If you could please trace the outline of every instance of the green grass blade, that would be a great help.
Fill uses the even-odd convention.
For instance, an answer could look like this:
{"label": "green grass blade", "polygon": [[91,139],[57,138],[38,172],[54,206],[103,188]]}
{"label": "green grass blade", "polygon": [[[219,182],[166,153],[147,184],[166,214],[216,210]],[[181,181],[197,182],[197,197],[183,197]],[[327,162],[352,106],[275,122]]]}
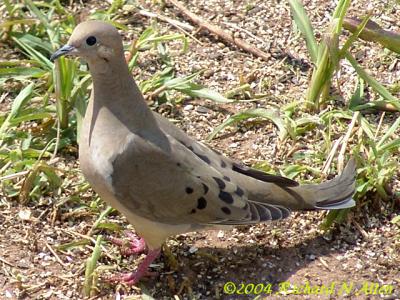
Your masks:
{"label": "green grass blade", "polygon": [[392,125],[385,133],[381,139],[379,141],[376,146],[378,148],[378,152],[379,151],[383,143],[391,136],[395,134],[395,133],[398,129],[400,125],[400,118],[397,118],[395,122]]}
{"label": "green grass blade", "polygon": [[103,211],[102,212],[97,219],[93,224],[87,235],[90,236],[92,235],[94,231],[103,220],[105,218],[112,212],[115,210],[110,206],[109,206]]}
{"label": "green grass blade", "polygon": [[304,36],[306,43],[312,62],[316,63],[318,55],[318,45],[316,41],[311,23],[303,6],[301,2],[297,0],[289,0],[289,4],[291,8],[293,19],[297,26]]}
{"label": "green grass blade", "polygon": [[379,152],[394,151],[398,150],[400,147],[400,139],[395,139],[397,140],[394,140],[385,144],[381,144],[379,148],[378,146],[378,150]]}
{"label": "green grass blade", "polygon": [[391,102],[391,104],[395,106],[396,108],[400,110],[400,101],[390,93],[387,89],[371,76],[362,68],[359,65],[352,55],[347,51],[345,54],[346,59],[349,61],[359,76],[370,86],[385,99]]}
{"label": "green grass blade", "polygon": [[73,107],[69,104],[75,100],[70,98],[75,87],[75,80],[78,76],[78,65],[76,61],[68,59],[62,57],[55,62],[53,72],[53,77],[55,81],[56,103],[57,115],[59,119],[61,128],[67,128],[68,124],[68,119],[69,113]]}
{"label": "green grass blade", "polygon": [[358,105],[362,104],[362,102],[364,98],[364,81],[362,78],[358,77],[355,91],[354,92],[350,99],[348,106],[350,110],[354,110]]}
{"label": "green grass blade", "polygon": [[329,73],[329,49],[324,40],[320,45],[319,54],[317,60],[318,62],[313,72],[310,84],[308,91],[307,99],[310,104],[312,103],[315,106],[312,108],[318,109],[319,105],[318,101],[321,94],[324,86],[327,82],[330,77],[328,73]]}
{"label": "green grass blade", "polygon": [[182,87],[177,86],[175,89],[192,97],[197,98],[195,97],[200,98],[207,99],[220,103],[230,103],[234,101],[226,98],[221,94],[216,91],[212,90],[200,85],[193,83],[189,83]]}
{"label": "green grass blade", "polygon": [[365,16],[362,22],[357,27],[354,32],[350,37],[351,38],[347,39],[345,43],[341,49],[339,54],[340,58],[342,58],[346,55],[345,54],[349,49],[354,42],[359,36],[360,34],[364,29],[371,16],[370,12],[367,16]]}
{"label": "green grass blade", "polygon": [[[50,18],[43,13],[42,12],[35,4],[33,1],[29,0],[24,0],[24,1],[26,5],[33,15],[34,15],[39,19],[41,24],[44,25],[46,31],[48,35],[50,42],[52,42],[54,47],[58,45],[54,44],[56,34],[55,33],[53,29],[55,27],[51,25],[50,22],[51,16]],[[51,12],[53,9],[52,7]]]}
{"label": "green grass blade", "polygon": [[13,33],[12,36],[16,38],[23,43],[28,45],[33,48],[38,50],[42,50],[48,54],[50,55],[53,51],[52,44],[40,38],[27,33],[25,34]]}
{"label": "green grass blade", "polygon": [[4,134],[13,121],[13,119],[17,117],[24,104],[29,98],[32,94],[33,92],[33,88],[35,84],[32,81],[32,83],[25,87],[18,95],[14,100],[11,106],[11,110],[10,112],[4,121],[0,128],[0,140],[2,140]]}
{"label": "green grass blade", "polygon": [[24,0],[23,3],[24,1],[26,5],[31,12],[31,13],[35,15],[45,27],[49,27],[51,26],[47,18],[37,7],[32,0]]}
{"label": "green grass blade", "polygon": [[222,103],[229,103],[235,101],[226,98],[221,94],[213,90],[207,88],[201,85],[191,82],[195,78],[202,72],[200,71],[185,77],[175,78],[167,77],[169,78],[161,83],[168,89],[173,89],[179,91],[188,95],[192,97],[195,97],[207,99],[217,102]]}
{"label": "green grass blade", "polygon": [[[164,80],[162,84],[168,88],[172,89],[176,89],[180,88],[185,87],[185,85],[189,83],[201,73],[202,72],[197,72],[184,77],[181,77]],[[169,68],[165,71],[167,72],[162,72],[166,75],[165,73],[169,73],[174,70],[171,69]],[[161,74],[160,74],[161,76],[163,75]]]}
{"label": "green grass blade", "polygon": [[368,137],[372,142],[375,138],[374,139],[373,126],[367,121],[368,120],[360,115],[359,114],[359,119],[361,127],[364,132]]}
{"label": "green grass blade", "polygon": [[400,226],[400,215],[398,215],[394,217],[390,222],[393,224],[398,224],[396,225]]}
{"label": "green grass blade", "polygon": [[350,5],[351,0],[340,0],[337,6],[336,7],[333,15],[333,19],[337,19],[336,29],[335,32],[336,34],[340,34],[341,30],[342,30],[343,22],[345,16]]}
{"label": "green grass blade", "polygon": [[340,210],[331,210],[325,218],[323,223],[321,224],[321,228],[324,230],[328,230],[332,225],[337,217],[338,217]]}
{"label": "green grass blade", "polygon": [[41,66],[50,71],[53,67],[53,63],[46,57],[38,51],[22,40],[20,40],[16,37],[12,37],[15,43],[19,45],[26,53],[30,58],[38,62]]}
{"label": "green grass blade", "polygon": [[279,133],[279,138],[282,139],[287,136],[287,131],[284,123],[281,117],[277,111],[268,110],[263,108],[258,108],[254,109],[250,109],[236,114],[230,117],[224,122],[220,125],[216,127],[212,133],[207,137],[207,140],[211,140],[223,129],[228,126],[250,118],[258,118],[267,119],[271,121],[278,127]]}
{"label": "green grass blade", "polygon": [[95,270],[97,262],[100,257],[101,253],[101,249],[102,237],[100,234],[97,238],[95,246],[93,250],[93,252],[90,258],[88,258],[86,265],[85,273],[84,290],[84,295],[88,297],[90,296],[93,286],[93,274]]}
{"label": "green grass blade", "polygon": [[79,240],[62,244],[57,246],[56,249],[62,251],[66,251],[71,250],[75,248],[80,248],[83,246],[89,245],[92,242],[88,239],[83,239]]}
{"label": "green grass blade", "polygon": [[22,115],[18,117],[13,118],[10,122],[10,125],[17,125],[23,122],[35,120],[42,120],[46,118],[50,118],[53,116],[49,113],[43,112],[33,112],[35,113],[31,113],[24,115]]}
{"label": "green grass blade", "polygon": [[33,67],[13,67],[11,68],[0,68],[0,78],[10,78],[17,79],[34,78],[38,78],[42,77],[45,73],[42,69]]}
{"label": "green grass blade", "polygon": [[0,24],[0,28],[7,28],[16,25],[22,25],[20,24],[27,25],[33,25],[37,23],[37,20],[33,19],[16,19],[12,20],[8,20],[1,23]]}
{"label": "green grass blade", "polygon": [[[32,82],[22,90],[14,100],[11,107],[11,110],[6,120],[9,122],[17,116],[22,108],[24,104],[29,98],[32,95],[34,87],[34,83]],[[0,131],[1,133],[2,131],[3,127]],[[6,123],[6,121],[2,124]]]}

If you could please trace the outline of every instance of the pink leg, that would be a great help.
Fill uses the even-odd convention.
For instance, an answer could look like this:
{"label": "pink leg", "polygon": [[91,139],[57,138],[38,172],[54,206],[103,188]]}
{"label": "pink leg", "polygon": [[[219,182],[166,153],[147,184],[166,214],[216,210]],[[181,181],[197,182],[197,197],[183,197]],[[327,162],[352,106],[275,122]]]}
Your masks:
{"label": "pink leg", "polygon": [[125,235],[129,237],[129,243],[128,247],[125,247],[125,244],[123,240],[112,237],[109,237],[108,240],[112,243],[117,245],[121,247],[121,253],[126,256],[143,253],[146,249],[146,245],[144,239],[139,237],[135,234],[129,231],[125,231]]}
{"label": "pink leg", "polygon": [[119,276],[115,276],[109,279],[111,281],[121,281],[129,285],[134,285],[138,283],[141,278],[145,276],[151,274],[147,271],[150,265],[159,255],[161,251],[161,249],[156,249],[154,250],[149,250],[148,253],[145,258],[139,265],[136,271],[132,272],[133,273],[124,274]]}

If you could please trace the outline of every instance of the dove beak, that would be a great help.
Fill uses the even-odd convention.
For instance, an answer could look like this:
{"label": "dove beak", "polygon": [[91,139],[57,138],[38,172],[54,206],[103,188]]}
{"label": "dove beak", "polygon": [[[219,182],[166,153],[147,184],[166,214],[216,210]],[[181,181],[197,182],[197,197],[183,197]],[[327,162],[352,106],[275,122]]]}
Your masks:
{"label": "dove beak", "polygon": [[66,44],[60,48],[55,52],[51,55],[50,59],[52,62],[58,58],[65,55],[75,53],[77,52],[77,49],[73,46]]}

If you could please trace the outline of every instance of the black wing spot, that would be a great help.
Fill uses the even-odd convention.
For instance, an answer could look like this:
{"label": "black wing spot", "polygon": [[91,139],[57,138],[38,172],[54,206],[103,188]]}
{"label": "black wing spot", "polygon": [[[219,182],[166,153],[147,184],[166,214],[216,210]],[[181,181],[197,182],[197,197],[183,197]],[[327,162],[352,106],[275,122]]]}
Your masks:
{"label": "black wing spot", "polygon": [[217,183],[219,188],[222,189],[224,189],[226,186],[225,182],[221,179],[217,177],[213,177],[213,178],[216,182]]}
{"label": "black wing spot", "polygon": [[187,186],[185,190],[187,194],[189,194],[193,193],[194,190],[192,189],[194,188],[188,187]]}
{"label": "black wing spot", "polygon": [[199,209],[203,209],[206,208],[207,204],[207,200],[203,197],[200,197],[198,200],[197,208]]}
{"label": "black wing spot", "polygon": [[238,185],[235,192],[239,197],[242,197],[244,194],[244,192]]}
{"label": "black wing spot", "polygon": [[220,191],[219,196],[220,199],[226,203],[231,204],[235,201],[234,200],[231,194],[227,192],[223,191]]}
{"label": "black wing spot", "polygon": [[227,176],[223,176],[223,179],[226,181],[230,182],[232,180]]}
{"label": "black wing spot", "polygon": [[243,210],[247,210],[249,206],[249,205],[246,201],[245,207],[244,205]]}
{"label": "black wing spot", "polygon": [[193,147],[194,146],[188,145],[182,141],[178,141],[186,147],[197,156],[202,160],[208,164],[211,164],[211,160],[205,155],[199,154],[195,152]]}
{"label": "black wing spot", "polygon": [[223,207],[221,208],[222,212],[223,212],[228,215],[232,214],[231,213],[231,210],[227,207]]}
{"label": "black wing spot", "polygon": [[209,188],[206,184],[202,183],[204,190],[204,194],[208,194],[207,193],[209,190]]}
{"label": "black wing spot", "polygon": [[221,168],[226,168],[227,165],[226,164],[222,159],[221,161],[221,165],[220,163]]}
{"label": "black wing spot", "polygon": [[202,155],[195,152],[192,152],[196,155],[202,160],[208,164],[211,164],[211,161],[206,155]]}

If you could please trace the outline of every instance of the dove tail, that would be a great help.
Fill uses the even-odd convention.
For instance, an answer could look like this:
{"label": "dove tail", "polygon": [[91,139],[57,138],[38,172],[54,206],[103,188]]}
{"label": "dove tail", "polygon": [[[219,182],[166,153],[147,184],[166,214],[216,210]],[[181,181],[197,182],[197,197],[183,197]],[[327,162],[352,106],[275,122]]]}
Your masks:
{"label": "dove tail", "polygon": [[315,210],[319,209],[328,210],[349,208],[355,206],[355,202],[352,198],[355,192],[355,179],[356,169],[355,160],[351,159],[347,164],[344,170],[340,175],[329,181],[318,184],[301,185],[295,186],[290,181],[287,187],[279,179],[279,185],[275,182],[269,184],[264,193],[255,193],[251,194],[248,201],[249,209],[249,213],[244,220],[224,220],[217,224],[224,225],[239,225],[252,224],[285,218],[289,216],[291,210],[295,210],[299,211],[306,210]]}
{"label": "dove tail", "polygon": [[355,202],[352,198],[355,192],[355,185],[356,165],[354,159],[350,159],[342,173],[338,176],[331,180],[317,185],[304,185],[299,187],[299,193],[303,199],[309,199],[308,203],[311,207],[308,209],[319,209],[328,210],[349,208],[355,206]]}

